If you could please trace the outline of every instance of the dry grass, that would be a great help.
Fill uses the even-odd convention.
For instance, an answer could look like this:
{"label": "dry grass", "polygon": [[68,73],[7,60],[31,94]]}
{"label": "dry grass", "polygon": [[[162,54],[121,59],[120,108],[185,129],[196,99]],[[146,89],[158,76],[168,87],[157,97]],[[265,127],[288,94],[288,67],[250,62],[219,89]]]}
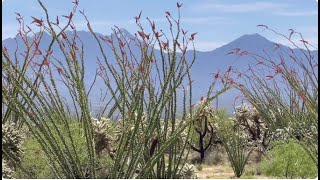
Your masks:
{"label": "dry grass", "polygon": [[[216,149],[211,149],[210,153],[207,154],[207,157],[205,163],[201,164],[195,164],[198,170],[197,175],[198,179],[231,179],[236,178],[233,171],[231,166],[223,149],[219,148],[214,148]],[[274,177],[268,177],[263,175],[259,172],[257,159],[257,155],[256,153],[252,153],[249,159],[250,159],[245,168],[245,172],[241,177],[241,179],[269,179]],[[192,154],[190,158],[197,158],[193,155]],[[218,158],[214,156],[219,156],[219,158]]]}
{"label": "dry grass", "polygon": [[[219,165],[210,165],[212,166],[203,165],[201,170],[197,172],[197,177],[200,179],[231,179],[235,178],[233,171],[230,165],[231,164],[225,163],[227,164]],[[242,179],[269,179],[273,177],[268,177],[261,175],[257,175],[255,172],[256,167],[253,165],[248,165],[244,174],[241,178]]]}

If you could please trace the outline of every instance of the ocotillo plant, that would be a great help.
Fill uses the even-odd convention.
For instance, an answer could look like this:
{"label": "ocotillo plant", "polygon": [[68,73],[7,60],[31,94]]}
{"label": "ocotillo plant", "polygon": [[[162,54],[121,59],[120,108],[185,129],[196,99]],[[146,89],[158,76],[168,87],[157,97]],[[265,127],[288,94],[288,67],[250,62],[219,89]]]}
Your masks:
{"label": "ocotillo plant", "polygon": [[230,162],[236,177],[240,178],[243,173],[244,173],[246,164],[251,153],[253,149],[253,148],[249,146],[248,139],[248,138],[244,132],[240,130],[240,129],[239,125],[236,125],[235,129],[229,136],[221,135],[222,141],[225,148]]}
{"label": "ocotillo plant", "polygon": [[[13,120],[22,126],[27,126],[33,137],[37,140],[48,159],[55,178],[97,178],[97,159],[101,151],[105,149],[113,152],[114,161],[108,175],[99,178],[178,178],[183,169],[189,149],[187,141],[178,144],[178,137],[186,131],[188,138],[193,117],[201,112],[201,107],[193,113],[192,108],[192,79],[189,71],[195,60],[194,42],[196,33],[189,34],[180,27],[180,12],[181,4],[177,3],[178,18],[173,17],[170,12],[166,12],[166,16],[169,26],[169,35],[167,35],[148,18],[152,32],[146,32],[141,23],[141,12],[135,19],[139,29],[135,38],[129,40],[124,37],[120,28],[114,27],[115,36],[111,37],[101,37],[93,31],[84,11],[79,11],[87,21],[87,25],[101,52],[97,61],[98,67],[93,81],[90,86],[86,86],[85,78],[87,71],[85,64],[85,43],[79,37],[74,21],[80,2],[76,0],[71,12],[61,17],[67,20],[67,24],[62,24],[58,17],[52,20],[46,7],[42,2],[38,0],[39,4],[44,11],[45,19],[34,17],[32,24],[40,29],[40,33],[35,33],[24,21],[22,16],[17,12],[17,19],[21,26],[18,35],[24,42],[26,51],[21,54],[11,53],[4,46],[2,50],[3,80],[3,106],[5,110],[2,122]],[[110,141],[98,128],[96,132],[91,118],[90,95],[95,84],[97,78],[103,81],[110,95],[106,105],[112,105],[112,109],[105,111],[109,118],[118,114],[120,127],[122,133],[117,142],[109,146]],[[79,136],[83,137],[84,144],[81,154],[75,146],[74,136],[71,132],[71,123],[77,122],[80,127]],[[46,47],[39,48],[45,31],[51,38],[50,44]],[[67,103],[59,90],[63,86],[66,90],[71,103]],[[181,126],[176,126],[176,121],[179,107],[182,109]],[[193,57],[189,60],[186,55],[189,45],[193,46]],[[55,43],[63,57],[58,58],[52,50]],[[113,59],[105,52],[104,43],[110,48]],[[208,93],[208,103],[216,97]],[[155,58],[156,48],[158,48],[160,58]],[[84,151],[87,157],[79,157]],[[23,62],[19,62],[22,56]]]}
{"label": "ocotillo plant", "polygon": [[[271,31],[287,40],[296,49],[286,48],[278,44],[274,44],[274,51],[279,55],[275,58],[269,54],[272,52],[265,52],[265,56],[244,51],[240,54],[252,57],[257,63],[255,68],[250,67],[246,73],[236,74],[242,78],[235,85],[244,95],[249,102],[258,110],[267,125],[272,131],[283,130],[293,138],[297,140],[308,153],[317,165],[318,163],[318,69],[318,56],[310,48],[317,49],[304,39],[301,34],[291,29],[289,36],[284,35],[277,32],[264,25],[258,25],[258,26]],[[298,46],[294,38],[298,38],[302,46]],[[239,55],[240,51],[231,53]]]}

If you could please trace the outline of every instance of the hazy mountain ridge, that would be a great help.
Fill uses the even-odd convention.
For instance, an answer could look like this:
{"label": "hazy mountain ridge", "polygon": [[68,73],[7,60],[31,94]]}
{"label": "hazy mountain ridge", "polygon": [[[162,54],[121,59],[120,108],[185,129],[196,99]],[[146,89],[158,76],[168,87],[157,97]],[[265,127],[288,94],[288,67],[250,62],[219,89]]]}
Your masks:
{"label": "hazy mountain ridge", "polygon": [[[204,52],[200,51],[196,51],[196,61],[191,71],[194,82],[194,100],[198,100],[200,96],[205,95],[206,91],[213,79],[212,74],[219,70],[224,71],[230,66],[240,70],[246,70],[249,64],[256,63],[251,58],[245,57],[240,57],[232,54],[228,55],[227,54],[236,48],[257,54],[264,54],[264,51],[270,53],[270,57],[277,59],[278,54],[274,51],[275,47],[275,43],[258,34],[250,34],[248,35],[244,35],[227,44],[215,49],[215,50]],[[92,82],[94,74],[96,71],[97,66],[96,62],[97,58],[103,59],[102,57],[99,46],[91,33],[84,31],[77,31],[78,35],[82,42],[84,42],[84,52],[86,71],[87,75],[86,80],[88,84]],[[219,98],[220,107],[230,108],[236,95],[235,91],[230,91]],[[16,46],[16,40],[9,38],[2,41],[2,46],[7,48],[11,56],[12,56]],[[48,46],[52,39],[49,34],[44,34],[42,41],[40,43],[39,48],[42,50]],[[109,60],[115,59],[111,49],[107,45],[101,41]],[[57,43],[53,44],[53,52],[56,57],[63,57]],[[22,40],[18,36],[17,41],[21,53],[25,50]],[[124,36],[124,37],[129,39],[135,37],[127,31],[123,29],[121,30]],[[137,56],[139,56],[139,49],[134,45],[130,44],[130,46]],[[187,55],[188,59],[192,58],[194,52],[188,51]],[[156,49],[155,53],[158,58],[160,55],[160,51]],[[318,58],[318,50],[311,52]],[[67,30],[66,35],[70,37],[73,33]],[[114,33],[106,37],[114,39]],[[289,49],[287,46],[280,45],[281,48],[285,49]],[[97,36],[105,37],[106,36],[97,32]],[[296,49],[294,53],[301,54],[300,50]]]}

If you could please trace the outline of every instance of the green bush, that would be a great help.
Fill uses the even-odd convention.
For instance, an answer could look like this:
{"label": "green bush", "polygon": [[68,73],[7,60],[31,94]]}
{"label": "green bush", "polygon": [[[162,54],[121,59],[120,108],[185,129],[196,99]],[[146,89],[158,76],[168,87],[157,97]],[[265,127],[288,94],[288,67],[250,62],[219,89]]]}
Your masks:
{"label": "green bush", "polygon": [[[52,178],[58,178],[52,171],[50,167],[50,162],[45,153],[42,149],[41,146],[35,138],[31,135],[29,135],[21,146],[24,151],[22,158],[21,165],[23,169],[17,169],[14,175],[15,178],[32,178],[30,179],[37,178],[43,179]],[[83,168],[83,174],[86,170],[86,167],[85,163],[88,157],[88,156],[84,150],[85,146],[85,139],[83,136],[83,131],[79,126],[78,122],[71,120],[70,125],[70,129],[74,143],[76,152],[79,153],[80,162]],[[99,157],[96,161],[97,165],[97,178],[105,178],[107,177],[106,173],[108,172],[112,162],[111,158],[107,154]],[[60,127],[62,135],[67,135],[65,131]],[[59,146],[62,146],[62,143],[60,142]],[[72,142],[66,142],[69,144]],[[28,174],[24,173],[28,171]],[[54,135],[57,136],[57,134]]]}
{"label": "green bush", "polygon": [[277,142],[271,150],[267,154],[266,158],[264,158],[260,165],[262,173],[268,176],[271,176],[283,178],[314,178],[318,176],[318,172],[316,164],[312,160],[308,155],[304,149],[294,140],[289,140],[289,142]]}

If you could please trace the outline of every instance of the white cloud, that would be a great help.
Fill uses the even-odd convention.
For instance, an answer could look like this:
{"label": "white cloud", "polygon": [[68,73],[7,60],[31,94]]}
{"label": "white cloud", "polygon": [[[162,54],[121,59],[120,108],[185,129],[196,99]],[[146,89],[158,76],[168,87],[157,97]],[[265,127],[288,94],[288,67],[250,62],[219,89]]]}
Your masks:
{"label": "white cloud", "polygon": [[19,26],[15,24],[4,24],[6,25],[2,25],[2,40],[6,39],[10,37],[15,37],[15,35],[19,32],[17,31],[19,27]]}

